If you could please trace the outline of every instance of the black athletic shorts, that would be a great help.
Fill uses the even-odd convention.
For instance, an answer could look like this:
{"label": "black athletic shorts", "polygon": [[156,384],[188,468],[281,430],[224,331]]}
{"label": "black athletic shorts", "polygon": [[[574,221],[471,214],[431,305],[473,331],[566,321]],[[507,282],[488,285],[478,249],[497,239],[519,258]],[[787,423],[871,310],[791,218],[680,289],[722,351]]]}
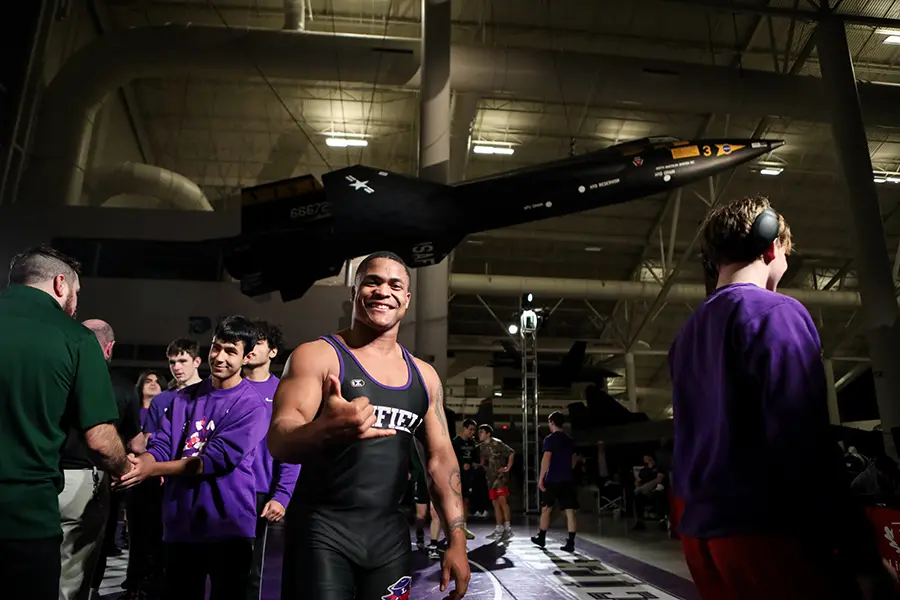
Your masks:
{"label": "black athletic shorts", "polygon": [[563,510],[573,510],[578,508],[577,491],[575,484],[572,482],[556,483],[545,484],[546,491],[541,493],[541,505],[545,507],[552,507],[558,504],[558,507]]}
{"label": "black athletic shorts", "polygon": [[396,597],[403,598],[408,597],[412,582],[412,572],[408,524],[400,511],[381,515],[327,511],[316,511],[313,515],[289,510],[286,520],[285,547],[282,571],[282,600],[364,600]]}
{"label": "black athletic shorts", "polygon": [[473,473],[474,469],[470,465],[470,469],[466,470],[461,470],[461,477],[462,497],[467,500],[471,498],[474,479]]}
{"label": "black athletic shorts", "polygon": [[426,477],[422,475],[415,480],[413,493],[414,497],[414,502],[417,504],[429,504],[430,498]]}

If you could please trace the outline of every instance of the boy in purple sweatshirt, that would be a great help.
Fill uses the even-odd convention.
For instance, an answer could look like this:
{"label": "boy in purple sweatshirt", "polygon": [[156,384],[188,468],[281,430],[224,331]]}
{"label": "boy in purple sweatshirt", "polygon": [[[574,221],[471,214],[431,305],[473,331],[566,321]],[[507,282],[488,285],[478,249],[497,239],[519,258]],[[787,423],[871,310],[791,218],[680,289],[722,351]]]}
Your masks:
{"label": "boy in purple sweatshirt", "polygon": [[149,477],[164,477],[163,520],[163,539],[166,545],[165,598],[204,598],[206,578],[210,579],[212,600],[244,600],[252,561],[256,522],[256,488],[253,466],[255,453],[268,428],[265,401],[250,383],[242,378],[241,371],[258,339],[257,327],[245,317],[235,316],[223,320],[216,329],[209,353],[210,378],[178,391],[172,399],[171,407],[150,439],[146,453],[130,458],[134,469],[121,480],[121,487],[129,487]]}
{"label": "boy in purple sweatshirt", "polygon": [[[247,600],[260,600],[261,580],[263,569],[268,526],[269,522],[280,522],[292,496],[301,466],[275,461],[268,450],[265,437],[258,446],[253,465],[256,484],[256,503],[257,515],[256,536],[247,593]],[[248,362],[243,368],[243,376],[257,391],[264,398],[267,422],[271,421],[273,399],[280,379],[271,373],[271,364],[283,343],[282,333],[277,326],[259,319],[255,324],[259,333],[259,340],[248,356]]]}

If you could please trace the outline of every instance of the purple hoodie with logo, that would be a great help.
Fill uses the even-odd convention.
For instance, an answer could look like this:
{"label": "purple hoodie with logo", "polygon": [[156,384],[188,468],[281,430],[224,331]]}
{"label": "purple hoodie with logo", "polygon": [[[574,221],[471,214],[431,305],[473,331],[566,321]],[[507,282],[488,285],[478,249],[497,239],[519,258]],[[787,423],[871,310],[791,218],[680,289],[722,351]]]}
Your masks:
{"label": "purple hoodie with logo", "polygon": [[[285,507],[289,504],[300,470],[300,466],[275,461],[268,449],[265,436],[257,448],[253,464],[257,493],[265,494]],[[248,381],[264,400],[266,412],[266,424],[270,423],[273,411],[272,400],[280,380],[273,374],[264,382]]]}
{"label": "purple hoodie with logo", "polygon": [[210,378],[175,393],[169,410],[162,416],[159,427],[150,438],[147,451],[159,462],[199,457],[203,465],[203,473],[199,476],[165,478],[162,512],[164,529],[163,540],[169,543],[199,543],[240,538],[254,539],[256,524],[256,485],[253,469],[255,453],[268,428],[265,401],[245,379],[231,390],[214,389]]}

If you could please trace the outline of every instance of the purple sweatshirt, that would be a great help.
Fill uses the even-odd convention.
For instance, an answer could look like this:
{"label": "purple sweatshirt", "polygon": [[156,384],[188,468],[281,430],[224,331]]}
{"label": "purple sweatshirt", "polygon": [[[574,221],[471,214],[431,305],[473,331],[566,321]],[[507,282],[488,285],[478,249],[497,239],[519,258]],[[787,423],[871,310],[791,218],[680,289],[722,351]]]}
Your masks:
{"label": "purple sweatshirt", "polygon": [[[829,522],[824,543],[854,549],[848,559],[877,564],[877,558],[862,511],[852,506],[847,487],[840,482],[838,460],[831,460],[837,447],[830,434],[827,410],[827,390],[818,332],[808,312],[797,300],[748,284],[731,284],[718,289],[692,315],[675,340],[669,353],[673,393],[675,444],[672,468],[676,495],[686,503],[678,530],[684,535],[704,539],[763,533],[802,536],[807,541],[818,540],[823,531],[819,524]],[[785,494],[800,484],[814,485],[817,492],[804,497],[804,516],[799,519],[785,508]]]}
{"label": "purple sweatshirt", "polygon": [[[256,492],[263,494],[278,502],[283,506],[287,507],[291,499],[300,470],[300,466],[275,461],[268,450],[265,436],[258,446],[253,463],[253,468],[256,484]],[[273,409],[272,403],[279,381],[275,375],[271,375],[265,382],[248,381],[265,401],[266,419],[267,424],[271,422]]]}
{"label": "purple sweatshirt", "polygon": [[154,434],[159,428],[163,418],[169,410],[176,392],[175,390],[166,390],[154,397],[147,412],[146,422],[145,424],[143,413],[141,412],[143,432],[147,434]]}
{"label": "purple sweatshirt", "polygon": [[159,429],[151,436],[147,450],[159,463],[198,456],[203,463],[203,474],[197,477],[165,477],[163,504],[163,540],[169,543],[200,543],[239,538],[254,539],[257,518],[254,474],[252,468],[255,453],[268,428],[264,400],[246,380],[228,390],[213,389],[210,378],[174,394],[170,410],[162,418]]}

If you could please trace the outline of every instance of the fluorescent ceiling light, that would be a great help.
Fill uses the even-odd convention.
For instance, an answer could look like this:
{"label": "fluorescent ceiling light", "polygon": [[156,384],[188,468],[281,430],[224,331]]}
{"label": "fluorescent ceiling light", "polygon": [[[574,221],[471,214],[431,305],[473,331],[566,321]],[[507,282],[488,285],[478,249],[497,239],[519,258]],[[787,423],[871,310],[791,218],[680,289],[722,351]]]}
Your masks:
{"label": "fluorescent ceiling light", "polygon": [[874,180],[875,183],[885,183],[886,181],[886,179],[882,177],[875,177]]}
{"label": "fluorescent ceiling light", "polygon": [[368,145],[368,141],[364,139],[347,138],[339,137],[330,137],[326,139],[326,144],[330,147],[342,148],[345,147],[365,147]]}
{"label": "fluorescent ceiling light", "polygon": [[884,44],[900,45],[900,35],[893,35],[886,37],[883,41]]}
{"label": "fluorescent ceiling light", "polygon": [[783,171],[783,168],[769,167],[764,167],[759,172],[761,175],[774,176],[780,175]]}
{"label": "fluorescent ceiling light", "polygon": [[475,154],[498,155],[514,155],[515,149],[510,146],[502,146],[488,145],[476,143],[472,149]]}
{"label": "fluorescent ceiling light", "polygon": [[887,177],[887,182],[896,184],[899,183],[900,183],[900,177]]}
{"label": "fluorescent ceiling light", "polygon": [[882,35],[891,36],[900,36],[900,29],[882,28],[877,28],[875,33]]}
{"label": "fluorescent ceiling light", "polygon": [[587,246],[583,249],[588,252],[600,252],[602,251],[602,247],[594,246]]}

